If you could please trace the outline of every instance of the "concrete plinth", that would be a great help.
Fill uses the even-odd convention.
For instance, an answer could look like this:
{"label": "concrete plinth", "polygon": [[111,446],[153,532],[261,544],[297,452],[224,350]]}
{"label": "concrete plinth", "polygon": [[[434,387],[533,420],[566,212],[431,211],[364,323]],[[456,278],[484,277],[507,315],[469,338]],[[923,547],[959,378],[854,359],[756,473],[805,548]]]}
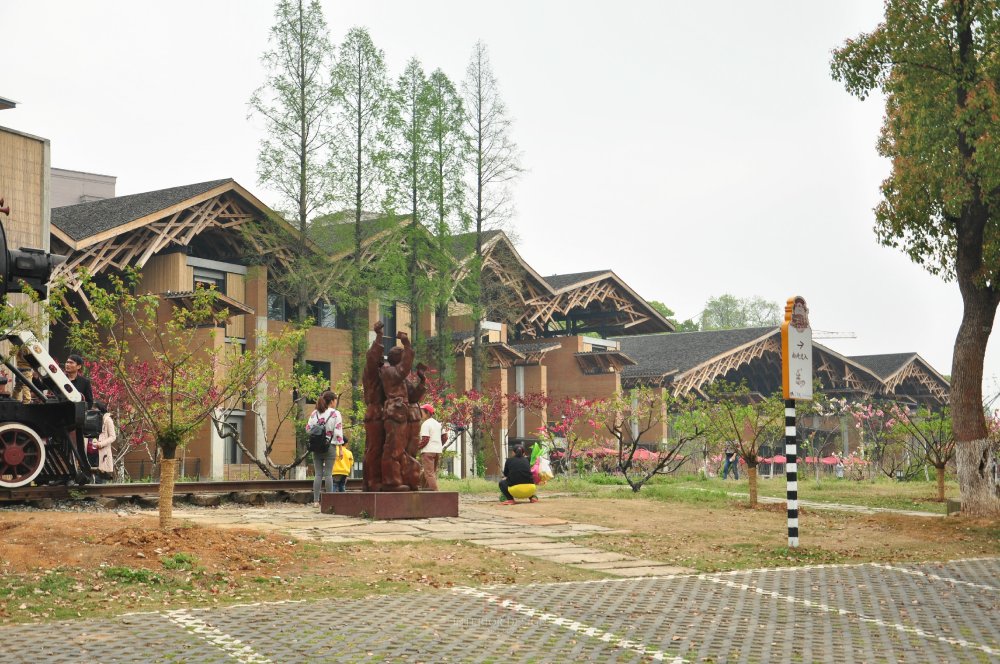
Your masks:
{"label": "concrete plinth", "polygon": [[321,513],[385,520],[443,517],[458,517],[458,492],[448,492],[417,491],[418,492],[359,492],[321,493],[320,508]]}

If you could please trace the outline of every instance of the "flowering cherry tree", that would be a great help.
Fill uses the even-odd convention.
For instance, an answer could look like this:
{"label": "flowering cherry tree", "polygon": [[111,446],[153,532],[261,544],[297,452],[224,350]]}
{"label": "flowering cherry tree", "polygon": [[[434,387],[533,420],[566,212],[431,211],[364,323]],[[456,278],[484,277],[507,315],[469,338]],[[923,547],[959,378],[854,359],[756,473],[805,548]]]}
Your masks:
{"label": "flowering cherry tree", "polygon": [[[211,417],[213,426],[220,437],[232,439],[243,454],[269,479],[285,479],[309,454],[308,446],[296,445],[296,455],[290,463],[285,464],[277,463],[272,457],[274,446],[283,425],[287,423],[292,426],[296,437],[304,437],[305,426],[308,416],[303,413],[301,397],[315,400],[328,386],[325,377],[305,371],[294,371],[290,377],[279,364],[270,363],[264,372],[267,378],[268,394],[262,394],[255,383],[248,383],[240,393],[214,410]],[[260,425],[259,429],[266,433],[260,453],[249,448],[240,433],[239,429],[230,419],[236,410],[244,411],[252,416]],[[343,386],[338,386],[340,394],[351,392]],[[345,421],[345,437],[349,430],[349,424]],[[356,418],[347,418],[351,422],[357,422]],[[355,424],[355,429],[362,428]]]}
{"label": "flowering cherry tree", "polygon": [[[114,463],[119,476],[123,476],[122,460],[131,452],[141,449],[155,466],[159,461],[159,454],[148,425],[129,397],[125,383],[118,377],[110,365],[100,362],[86,362],[95,399],[105,402],[116,426],[117,436],[113,448]],[[131,364],[128,369],[135,391],[142,395],[148,403],[163,398],[164,376],[158,372],[154,371],[149,362],[140,361]]]}
{"label": "flowering cherry tree", "polygon": [[[693,427],[671,437],[666,440],[653,440],[649,437],[652,430],[665,422],[669,415],[687,412],[696,407],[693,396],[677,398],[663,394],[661,390],[648,387],[640,387],[592,403],[588,413],[590,421],[612,437],[617,443],[617,469],[624,477],[634,492],[638,492],[644,484],[657,474],[667,474],[676,470],[686,459],[685,453],[691,442],[701,437],[704,432],[703,424],[695,422]],[[650,445],[655,444],[656,452],[639,446],[643,443]]]}
{"label": "flowering cherry tree", "polygon": [[566,397],[561,400],[551,403],[550,415],[552,423],[539,428],[538,432],[556,452],[561,446],[562,450],[562,466],[568,471],[572,464],[572,461],[587,444],[593,444],[593,438],[582,436],[582,428],[587,425],[592,431],[598,428],[597,422],[589,415],[595,401],[577,397]]}
{"label": "flowering cherry tree", "polygon": [[[244,351],[235,345],[213,343],[229,315],[227,309],[218,305],[215,289],[197,289],[181,304],[166,302],[154,294],[134,294],[139,274],[130,270],[123,275],[106,275],[106,287],[84,273],[81,282],[88,299],[90,316],[70,328],[70,346],[107,368],[123,388],[122,393],[154,441],[161,455],[159,516],[160,528],[167,529],[171,524],[177,450],[185,447],[217,408],[239,398],[262,380],[278,355],[291,351],[304,335],[304,330],[289,327],[281,334],[257,336],[253,349]],[[133,373],[134,366],[142,362],[148,363],[149,371],[163,381],[157,397],[151,399],[146,387]]]}
{"label": "flowering cherry tree", "polygon": [[893,479],[901,472],[906,478],[915,475],[919,470],[919,465],[913,464],[913,457],[905,447],[905,434],[897,427],[898,421],[894,403],[868,399],[847,403],[846,412],[853,418],[855,428],[859,432],[860,442],[858,449],[858,456],[868,463],[869,473],[872,468]]}
{"label": "flowering cherry tree", "polygon": [[780,394],[764,396],[752,391],[743,383],[737,385],[723,381],[718,381],[708,388],[709,401],[705,406],[707,416],[705,432],[706,438],[718,447],[728,443],[733,445],[738,455],[745,461],[747,468],[749,497],[751,506],[757,506],[757,463],[761,446],[783,438],[784,412],[783,400]]}
{"label": "flowering cherry tree", "polygon": [[[432,370],[428,370],[426,379],[427,389],[424,400],[435,406],[435,418],[454,431],[463,430],[478,430],[484,433],[490,440],[498,459],[501,458],[499,445],[502,441],[493,440],[492,430],[501,420],[506,398],[496,387],[482,392],[471,390],[461,393],[455,390]],[[477,474],[482,473],[480,454],[480,450],[473,450],[476,456]]]}
{"label": "flowering cherry tree", "polygon": [[937,500],[941,502],[945,501],[945,473],[947,465],[956,457],[956,442],[952,428],[950,409],[946,407],[936,411],[932,411],[925,407],[921,407],[914,411],[907,407],[892,405],[891,412],[894,428],[905,434],[906,446],[915,458],[936,468]]}

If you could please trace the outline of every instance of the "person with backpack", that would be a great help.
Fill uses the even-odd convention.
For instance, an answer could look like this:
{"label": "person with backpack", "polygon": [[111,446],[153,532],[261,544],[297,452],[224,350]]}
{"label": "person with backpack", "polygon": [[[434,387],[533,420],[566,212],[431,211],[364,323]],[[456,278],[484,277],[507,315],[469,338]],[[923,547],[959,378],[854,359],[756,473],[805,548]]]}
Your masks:
{"label": "person with backpack", "polygon": [[325,392],[317,399],[315,410],[311,413],[306,425],[306,429],[309,435],[309,449],[313,456],[314,471],[313,494],[313,507],[318,506],[320,495],[325,483],[328,491],[333,491],[332,465],[343,448],[343,425],[341,415],[333,406],[337,397],[331,392]]}

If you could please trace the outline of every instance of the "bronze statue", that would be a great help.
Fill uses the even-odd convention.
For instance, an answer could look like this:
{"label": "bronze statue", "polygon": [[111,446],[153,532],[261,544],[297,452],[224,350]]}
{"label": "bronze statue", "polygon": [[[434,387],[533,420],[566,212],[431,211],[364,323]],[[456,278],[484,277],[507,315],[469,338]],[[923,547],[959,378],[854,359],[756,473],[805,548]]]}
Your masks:
{"label": "bronze statue", "polygon": [[382,338],[383,325],[380,321],[373,327],[376,337],[366,356],[363,384],[366,407],[365,423],[366,435],[366,449],[364,461],[364,487],[366,491],[406,491],[419,489],[422,468],[413,454],[418,443],[420,418],[418,401],[426,392],[423,364],[418,366],[419,382],[415,385],[407,381],[415,356],[408,336],[404,331],[396,334],[402,345],[389,349],[387,365],[382,360],[383,347]]}

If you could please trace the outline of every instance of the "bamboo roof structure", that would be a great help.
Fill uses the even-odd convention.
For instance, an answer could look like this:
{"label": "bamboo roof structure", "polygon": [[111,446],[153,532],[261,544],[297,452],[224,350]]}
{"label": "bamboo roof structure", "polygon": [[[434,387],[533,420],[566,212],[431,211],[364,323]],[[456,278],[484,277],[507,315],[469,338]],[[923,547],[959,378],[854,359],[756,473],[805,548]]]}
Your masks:
{"label": "bamboo roof structure", "polygon": [[950,382],[915,352],[904,353],[857,356],[853,356],[849,359],[869,368],[881,378],[889,392],[910,395],[916,402],[928,405],[935,405],[947,403],[950,390]]}
{"label": "bamboo roof structure", "polygon": [[[483,235],[484,281],[497,286],[500,293],[496,296],[507,299],[505,310],[511,312],[507,321],[515,338],[532,339],[596,332],[605,338],[614,334],[642,334],[674,331],[674,327],[665,317],[652,307],[611,270],[604,270],[543,277],[522,258],[507,236],[502,231],[492,231]],[[453,252],[458,263],[456,282],[467,275],[475,255],[475,234],[464,234],[453,239]]]}
{"label": "bamboo roof structure", "polygon": [[[780,327],[759,327],[728,330],[614,337],[619,343],[622,352],[635,360],[636,365],[622,367],[622,386],[655,385],[666,387],[675,395],[691,393],[703,395],[706,387],[715,381],[746,382],[750,389],[761,394],[771,394],[781,389]],[[858,398],[869,396],[942,405],[948,401],[948,382],[916,355],[846,357],[827,347],[813,342],[813,373],[824,393]]]}
{"label": "bamboo roof structure", "polygon": [[81,287],[80,272],[84,270],[95,275],[110,270],[140,269],[157,253],[177,247],[194,247],[216,259],[245,263],[247,255],[259,260],[269,258],[289,270],[295,258],[288,243],[280,242],[273,234],[263,232],[261,228],[268,226],[297,237],[297,231],[243,187],[230,178],[54,208],[51,217],[53,252],[68,254],[68,259],[53,271],[53,280],[62,278],[70,291],[77,293],[88,307],[87,298]]}

